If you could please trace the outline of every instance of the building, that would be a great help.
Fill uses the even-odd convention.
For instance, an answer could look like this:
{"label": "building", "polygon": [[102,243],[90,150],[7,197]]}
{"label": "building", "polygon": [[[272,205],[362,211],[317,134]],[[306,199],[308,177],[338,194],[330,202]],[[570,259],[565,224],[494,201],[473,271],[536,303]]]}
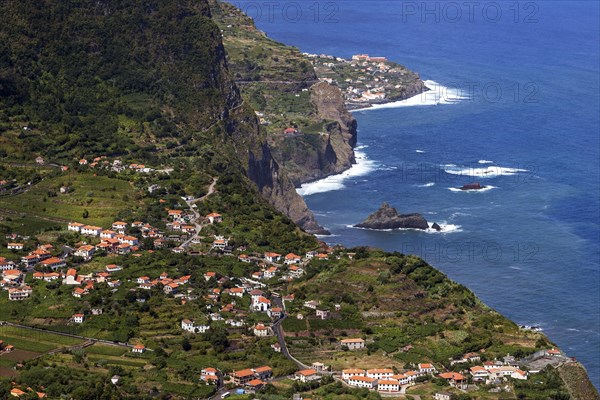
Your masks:
{"label": "building", "polygon": [[391,369],[370,369],[366,371],[366,376],[369,377],[378,379],[386,379],[390,378],[394,375],[394,371]]}
{"label": "building", "polygon": [[223,220],[221,215],[216,213],[210,213],[212,214],[208,214],[206,217],[210,223],[211,224],[217,223],[221,223],[222,221]]}
{"label": "building", "polygon": [[434,400],[451,400],[452,396],[452,394],[451,393],[443,392],[437,392],[434,396]]}
{"label": "building", "polygon": [[271,367],[267,366],[263,366],[253,369],[253,370],[258,378],[263,380],[270,379],[272,376],[273,372]]}
{"label": "building", "polygon": [[95,247],[91,245],[83,245],[78,248],[74,253],[75,256],[83,257],[86,261],[87,260],[91,259],[95,251]]}
{"label": "building", "polygon": [[281,254],[276,253],[272,252],[268,252],[264,254],[264,260],[270,263],[274,263],[278,262],[281,258]]}
{"label": "building", "polygon": [[86,225],[82,227],[81,226],[80,232],[81,234],[91,236],[99,236],[100,234],[103,230],[102,228],[97,226]]}
{"label": "building", "polygon": [[72,222],[68,224],[68,231],[80,232],[82,227],[86,226],[85,225],[81,223],[76,222]]}
{"label": "building", "polygon": [[321,379],[320,375],[318,375],[317,371],[313,369],[308,369],[306,370],[302,370],[295,373],[295,379],[303,383],[305,383]]}
{"label": "building", "polygon": [[145,352],[146,349],[144,345],[134,345],[133,349],[132,347],[132,352],[137,354],[141,354]]}
{"label": "building", "polygon": [[242,385],[247,383],[256,378],[255,376],[255,372],[251,369],[243,369],[245,370],[236,371],[231,375],[235,384],[238,385]]}
{"label": "building", "polygon": [[24,246],[24,244],[22,243],[17,243],[13,242],[7,244],[7,248],[10,250],[23,250]]}
{"label": "building", "polygon": [[285,256],[285,261],[283,262],[287,265],[290,265],[300,263],[302,259],[301,257],[293,253],[290,253]]}
{"label": "building", "polygon": [[377,379],[364,376],[360,376],[356,375],[349,378],[347,382],[348,382],[348,385],[361,388],[373,389],[376,388],[377,384]]}
{"label": "building", "polygon": [[255,336],[260,337],[264,337],[269,336],[273,333],[272,332],[270,328],[262,324],[258,324],[254,327],[253,331]]}
{"label": "building", "polygon": [[65,260],[63,260],[57,257],[52,257],[50,258],[45,260],[40,263],[44,267],[49,268],[53,270],[67,266]]}
{"label": "building", "polygon": [[353,338],[351,339],[344,339],[340,341],[340,345],[342,346],[346,346],[349,350],[356,350],[363,349],[365,346],[365,342],[363,339],[357,338]]}
{"label": "building", "polygon": [[436,372],[436,370],[434,366],[432,364],[428,363],[419,363],[418,366],[419,372],[423,373],[432,374]]}
{"label": "building", "polygon": [[71,319],[72,321],[73,322],[79,324],[83,323],[85,318],[84,314],[74,314]]}
{"label": "building", "polygon": [[31,287],[27,286],[23,286],[19,288],[14,288],[8,289],[8,293],[9,295],[8,297],[10,301],[19,301],[27,299],[32,293],[33,292]]}
{"label": "building", "polygon": [[348,381],[351,377],[358,376],[366,376],[366,371],[362,369],[346,369],[342,370],[342,379],[346,381]]}
{"label": "building", "polygon": [[486,381],[489,376],[489,372],[484,367],[480,366],[474,366],[470,368],[470,374],[472,375],[473,381],[477,382],[478,381]]}
{"label": "building", "polygon": [[460,388],[463,388],[463,385],[465,385],[467,381],[465,377],[461,374],[456,372],[445,372],[445,373],[438,374],[440,378],[445,380],[452,386]]}
{"label": "building", "polygon": [[377,381],[377,390],[381,392],[396,392],[400,391],[400,389],[401,385],[399,381],[394,379],[382,379]]}
{"label": "building", "polygon": [[271,301],[262,296],[259,296],[255,301],[253,298],[253,302],[251,307],[253,311],[266,312],[270,309],[271,305]]}
{"label": "building", "polygon": [[330,314],[329,310],[316,309],[316,317],[321,319],[323,320],[329,318],[329,314]]}
{"label": "building", "polygon": [[207,325],[195,325],[195,322],[191,320],[187,319],[183,319],[181,323],[181,328],[185,331],[192,333],[204,333],[211,328]]}
{"label": "building", "polygon": [[201,375],[200,379],[205,382],[211,384],[218,384],[220,380],[220,374],[218,370],[214,368],[205,368],[201,370]]}

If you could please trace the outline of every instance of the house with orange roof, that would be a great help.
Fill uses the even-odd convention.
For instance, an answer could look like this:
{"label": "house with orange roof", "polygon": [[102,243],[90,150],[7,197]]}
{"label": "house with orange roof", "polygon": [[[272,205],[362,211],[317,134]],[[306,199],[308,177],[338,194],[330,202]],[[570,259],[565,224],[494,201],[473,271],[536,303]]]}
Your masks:
{"label": "house with orange roof", "polygon": [[281,260],[282,255],[277,253],[271,252],[266,252],[264,255],[265,262],[266,261],[270,263],[275,263]]}
{"label": "house with orange roof", "polygon": [[70,267],[65,275],[65,278],[62,283],[65,285],[80,285],[81,283],[81,279],[78,279],[77,272],[75,269],[71,268]]}
{"label": "house with orange roof", "polygon": [[285,258],[284,263],[288,265],[296,264],[301,262],[302,258],[302,257],[297,255],[293,253],[290,253],[285,256]]}
{"label": "house with orange roof", "polygon": [[238,258],[239,261],[242,262],[247,263],[251,263],[251,259],[248,255],[244,254],[241,254]]}
{"label": "house with orange roof", "polygon": [[145,352],[146,350],[145,346],[140,344],[136,344],[138,345],[134,345],[131,351],[134,353],[139,354],[141,354]]}
{"label": "house with orange roof", "polygon": [[346,346],[349,350],[359,350],[364,348],[365,346],[365,340],[364,340],[360,338],[350,338],[346,339],[342,339],[340,342],[341,347],[342,346]]}
{"label": "house with orange roof", "polygon": [[429,363],[419,363],[418,366],[419,372],[423,373],[432,374],[437,372],[436,368],[431,364]]}
{"label": "house with orange roof", "polygon": [[82,315],[81,313],[79,314],[74,314],[71,319],[74,323],[80,324],[84,322],[85,317],[83,313]]}
{"label": "house with orange roof", "polygon": [[204,274],[204,277],[207,282],[208,281],[211,279],[216,278],[216,272],[210,271],[209,271]]}
{"label": "house with orange roof", "polygon": [[366,376],[369,377],[378,379],[384,379],[391,378],[393,374],[394,376],[394,371],[391,369],[383,368],[385,369],[370,369],[366,371]]}
{"label": "house with orange roof", "polygon": [[221,223],[222,221],[223,220],[221,215],[217,213],[211,213],[206,216],[206,220],[207,218],[210,224],[218,223]]}
{"label": "house with orange roof", "polygon": [[94,253],[96,249],[95,246],[89,245],[81,245],[74,253],[74,255],[77,256],[84,258],[86,260],[90,260],[93,256]]}
{"label": "house with orange roof", "polygon": [[88,289],[78,287],[74,289],[72,295],[77,298],[80,298],[88,294],[90,294],[89,293]]}
{"label": "house with orange roof", "polygon": [[100,234],[103,230],[101,227],[89,225],[84,225],[86,226],[81,227],[80,233],[84,235],[91,236],[99,236]]}
{"label": "house with orange roof", "polygon": [[57,257],[51,257],[41,262],[42,267],[50,268],[54,270],[61,268],[66,266],[66,261]]}
{"label": "house with orange roof", "polygon": [[473,381],[486,381],[489,376],[489,371],[484,368],[485,367],[479,366],[474,366],[470,368],[470,374],[472,375]]}
{"label": "house with orange roof", "polygon": [[239,287],[229,288],[229,294],[232,296],[239,297],[243,297],[244,292],[245,292],[243,288]]}
{"label": "house with orange roof", "polygon": [[258,296],[254,302],[253,300],[251,307],[253,311],[265,312],[269,310],[271,306],[271,304],[270,300],[262,296]]}
{"label": "house with orange roof", "polygon": [[217,237],[213,242],[213,243],[212,247],[216,249],[223,250],[228,244],[228,239],[226,239],[222,237]]}
{"label": "house with orange roof", "polygon": [[108,264],[110,265],[106,265],[105,268],[106,272],[112,273],[120,271],[123,269],[121,266],[114,264]]}
{"label": "house with orange roof", "polygon": [[111,239],[116,237],[117,234],[118,233],[112,230],[103,230],[100,234],[100,238],[103,239]]}
{"label": "house with orange roof", "polygon": [[18,388],[12,388],[10,392],[11,396],[16,397],[20,397],[26,395],[27,393]]}
{"label": "house with orange roof", "polygon": [[262,367],[254,368],[253,370],[258,378],[264,380],[269,379],[272,377],[273,371],[271,367],[267,366],[260,366]]}
{"label": "house with orange roof", "polygon": [[209,384],[218,384],[220,380],[221,375],[217,369],[208,367],[201,370],[201,375],[200,379],[205,382]]}
{"label": "house with orange roof", "polygon": [[80,232],[82,227],[83,227],[86,225],[81,223],[75,222],[70,222],[67,227],[68,231]]}
{"label": "house with orange roof", "polygon": [[0,271],[1,271],[14,268],[14,262],[8,260],[4,257],[0,257]]}
{"label": "house with orange roof", "polygon": [[249,389],[247,390],[252,391],[254,392],[258,390],[263,387],[266,383],[263,381],[259,379],[254,379],[245,383],[245,386]]}
{"label": "house with orange roof", "polygon": [[315,369],[307,369],[298,371],[294,374],[294,378],[299,381],[303,383],[305,383],[321,379],[321,377],[317,372]]}
{"label": "house with orange roof", "polygon": [[79,165],[86,165],[88,164],[88,160],[84,158],[83,158],[79,160]]}
{"label": "house with orange roof", "polygon": [[23,287],[16,288],[12,288],[8,289],[8,297],[10,301],[19,301],[27,299],[33,292],[32,288],[29,286],[21,286]]}
{"label": "house with orange roof", "polygon": [[178,221],[182,219],[183,217],[183,211],[181,210],[168,210],[168,217],[172,219],[174,221]]}
{"label": "house with orange roof", "polygon": [[253,332],[255,336],[260,337],[265,337],[270,336],[272,335],[272,331],[270,327],[266,326],[263,324],[258,324],[253,328]]}
{"label": "house with orange roof", "polygon": [[377,391],[387,393],[399,392],[401,387],[401,385],[399,381],[394,379],[382,379],[377,381]]}
{"label": "house with orange roof", "polygon": [[352,368],[350,369],[346,369],[342,370],[342,379],[346,381],[352,377],[355,376],[366,376],[366,371],[362,369]]}
{"label": "house with orange roof", "polygon": [[23,276],[23,274],[20,270],[14,269],[8,269],[10,270],[6,270],[2,271],[2,275],[4,280],[12,282],[17,282],[21,280]]}
{"label": "house with orange roof", "polygon": [[364,376],[360,376],[356,375],[351,377],[347,380],[348,385],[361,388],[374,389],[376,388],[377,384],[377,379]]}
{"label": "house with orange roof", "polygon": [[22,243],[12,242],[7,244],[7,249],[12,250],[21,250],[24,248],[24,244]]}
{"label": "house with orange roof", "polygon": [[455,372],[443,372],[445,373],[440,373],[438,376],[442,379],[446,380],[451,386],[456,386],[454,387],[462,388],[464,384],[465,385],[467,381],[465,376],[459,373]]}
{"label": "house with orange roof", "polygon": [[118,231],[120,233],[124,233],[127,228],[128,224],[127,222],[121,221],[115,221],[117,222],[113,222],[112,227],[111,225],[112,230]]}
{"label": "house with orange roof", "polygon": [[231,375],[235,384],[237,385],[241,385],[251,381],[252,380],[256,378],[255,373],[252,369],[245,369],[238,371],[234,371]]}

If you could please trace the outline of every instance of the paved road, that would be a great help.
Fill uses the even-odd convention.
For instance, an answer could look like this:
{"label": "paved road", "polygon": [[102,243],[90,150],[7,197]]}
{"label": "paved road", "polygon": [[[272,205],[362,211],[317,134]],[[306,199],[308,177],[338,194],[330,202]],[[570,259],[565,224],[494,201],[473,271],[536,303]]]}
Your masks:
{"label": "paved road", "polygon": [[[296,359],[290,354],[285,341],[285,337],[283,329],[281,325],[283,321],[288,317],[284,312],[281,318],[273,324],[272,328],[276,336],[277,336],[278,342],[281,348],[281,353],[287,358],[292,361],[301,369],[309,369],[310,367]],[[278,296],[272,296],[273,303],[278,307],[284,310],[282,298]]]}
{"label": "paved road", "polygon": [[184,242],[180,247],[184,248],[188,247],[191,242],[198,237],[204,225],[202,222],[204,218],[199,214],[197,210],[193,205],[196,203],[204,200],[211,195],[216,192],[216,184],[219,178],[213,178],[213,181],[209,187],[207,194],[197,199],[186,201],[186,203],[190,209],[194,214],[194,218],[193,222],[195,226],[195,231],[194,235]]}

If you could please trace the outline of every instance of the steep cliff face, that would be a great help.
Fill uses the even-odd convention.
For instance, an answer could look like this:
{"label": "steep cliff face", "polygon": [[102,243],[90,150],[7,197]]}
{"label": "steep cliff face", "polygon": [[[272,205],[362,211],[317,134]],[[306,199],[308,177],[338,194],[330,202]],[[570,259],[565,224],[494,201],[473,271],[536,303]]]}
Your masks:
{"label": "steep cliff face", "polygon": [[323,131],[319,134],[307,134],[300,136],[275,140],[273,147],[274,156],[281,164],[294,184],[298,186],[304,183],[324,178],[328,176],[340,173],[352,166],[355,161],[353,149],[357,140],[357,122],[346,109],[342,93],[339,88],[324,82],[319,82],[310,87],[310,102],[315,111],[315,120],[323,122]]}

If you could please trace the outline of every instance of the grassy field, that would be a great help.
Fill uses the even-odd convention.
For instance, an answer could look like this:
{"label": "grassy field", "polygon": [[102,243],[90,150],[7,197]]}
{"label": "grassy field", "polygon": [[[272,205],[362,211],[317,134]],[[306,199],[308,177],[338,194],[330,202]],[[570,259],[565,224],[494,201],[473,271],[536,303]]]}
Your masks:
{"label": "grassy field", "polygon": [[[0,198],[0,209],[8,223],[26,226],[33,232],[50,225],[65,224],[69,221],[77,221],[107,227],[114,221],[115,216],[119,211],[134,206],[133,197],[135,190],[127,181],[101,176],[95,176],[90,173],[69,173],[62,176],[44,180],[31,188],[27,192],[15,196]],[[68,186],[73,190],[65,194],[59,194],[59,188],[64,185]],[[86,209],[89,214],[88,218],[82,218]]]}
{"label": "grassy field", "polygon": [[80,339],[74,338],[43,332],[6,326],[0,327],[0,339],[6,343],[15,346],[16,349],[30,352],[41,353],[47,352],[58,348],[72,346],[84,342]]}

